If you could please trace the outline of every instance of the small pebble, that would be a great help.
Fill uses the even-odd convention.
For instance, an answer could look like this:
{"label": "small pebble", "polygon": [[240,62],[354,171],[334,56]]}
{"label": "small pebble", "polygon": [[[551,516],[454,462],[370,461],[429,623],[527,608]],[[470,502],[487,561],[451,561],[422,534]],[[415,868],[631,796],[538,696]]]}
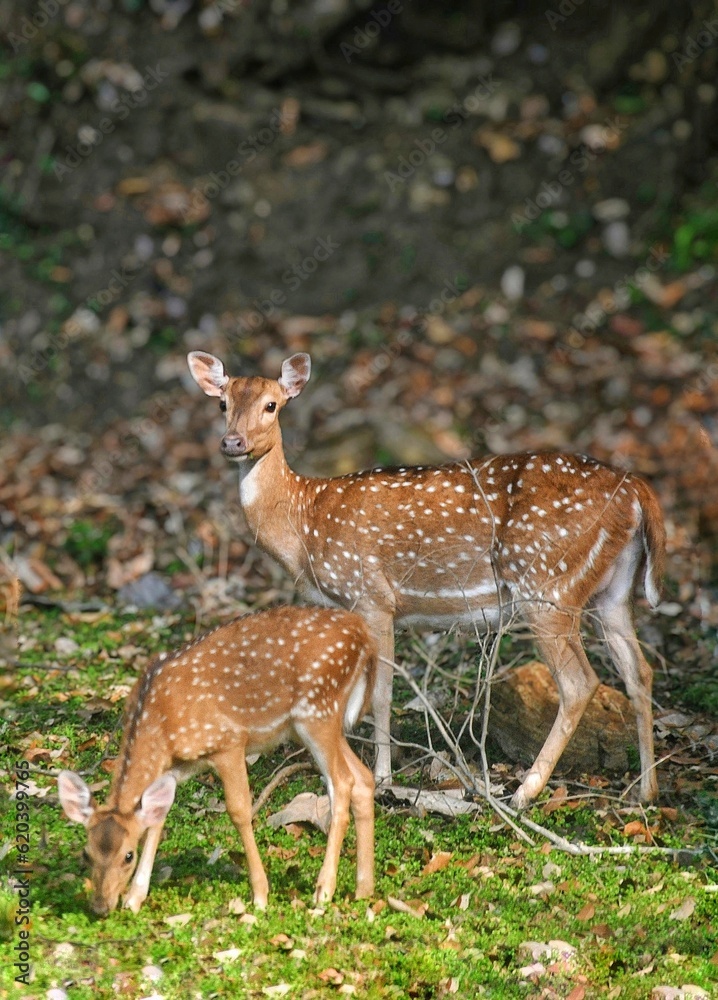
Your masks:
{"label": "small pebble", "polygon": [[434,172],[432,179],[434,184],[439,187],[448,187],[453,184],[455,177],[454,169],[448,168],[440,168]]}
{"label": "small pebble", "polygon": [[500,24],[491,42],[491,50],[494,55],[501,56],[507,56],[513,54],[519,47],[521,40],[521,32],[518,24],[514,22],[509,21]]}
{"label": "small pebble", "polygon": [[525,279],[524,269],[517,265],[512,265],[505,270],[502,276],[500,285],[503,293],[509,301],[516,301],[522,298],[524,293]]}
{"label": "small pebble", "polygon": [[158,965],[148,965],[142,968],[142,976],[146,979],[152,982],[158,982],[163,976],[163,971]]}
{"label": "small pebble", "polygon": [[536,65],[541,65],[547,62],[549,55],[549,49],[540,43],[531,43],[528,46],[526,51],[530,62]]}
{"label": "small pebble", "polygon": [[557,136],[547,133],[542,133],[537,140],[537,145],[540,151],[550,156],[558,156],[563,154],[566,148],[564,141]]}
{"label": "small pebble", "polygon": [[65,656],[69,656],[77,652],[79,648],[78,643],[72,638],[64,636],[60,636],[55,642],[55,649],[58,654]]}
{"label": "small pebble", "polygon": [[585,278],[590,278],[596,273],[596,265],[592,260],[586,259],[582,259],[577,262],[575,266],[575,272],[578,277]]}
{"label": "small pebble", "polygon": [[598,202],[592,207],[592,212],[596,220],[603,223],[608,223],[625,218],[629,214],[630,210],[629,204],[625,199],[617,197],[612,197]]}
{"label": "small pebble", "polygon": [[617,258],[625,257],[629,251],[630,237],[628,225],[623,221],[613,221],[606,226],[602,235],[602,241],[604,246],[608,253]]}

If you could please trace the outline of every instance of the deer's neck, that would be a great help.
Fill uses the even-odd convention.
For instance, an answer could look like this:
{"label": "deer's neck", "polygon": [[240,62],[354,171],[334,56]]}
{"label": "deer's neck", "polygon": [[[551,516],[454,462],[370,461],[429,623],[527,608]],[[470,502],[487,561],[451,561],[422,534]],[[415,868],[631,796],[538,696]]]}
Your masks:
{"label": "deer's neck", "polygon": [[171,757],[164,749],[164,742],[161,731],[156,732],[152,726],[137,727],[135,736],[130,743],[126,740],[116,762],[111,791],[106,805],[123,813],[129,813],[135,810],[145,790],[171,766]]}
{"label": "deer's neck", "polygon": [[286,461],[280,441],[260,458],[241,463],[239,469],[239,489],[240,503],[249,528],[256,542],[279,562],[289,573],[296,574],[301,573],[304,548],[302,543],[306,518],[305,501],[308,479],[293,472]]}
{"label": "deer's neck", "polygon": [[147,706],[156,676],[165,658],[159,658],[147,668],[128,698],[122,742],[113,773],[111,789],[108,797],[107,806],[125,813],[133,811],[146,788],[170,767],[172,758],[162,731],[162,727],[150,711],[150,718],[143,723],[142,716]]}

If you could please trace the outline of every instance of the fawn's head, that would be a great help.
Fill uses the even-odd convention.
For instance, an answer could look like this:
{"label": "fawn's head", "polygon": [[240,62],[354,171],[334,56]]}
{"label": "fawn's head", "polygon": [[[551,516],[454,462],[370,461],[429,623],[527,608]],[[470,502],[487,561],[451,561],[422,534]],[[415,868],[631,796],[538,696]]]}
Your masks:
{"label": "fawn's head", "polygon": [[236,461],[262,457],[278,442],[279,433],[278,415],[287,402],[301,392],[310,377],[311,361],[307,353],[298,353],[283,362],[281,376],[276,380],[259,377],[230,377],[226,374],[223,363],[213,355],[198,350],[188,354],[188,364],[193,378],[207,395],[219,397],[221,409],[225,412],[226,430],[220,447],[227,458]]}
{"label": "fawn's head", "polygon": [[78,775],[64,769],[58,776],[58,788],[60,803],[68,819],[83,824],[87,830],[87,844],[83,853],[90,866],[90,877],[93,891],[91,910],[102,917],[116,908],[120,896],[124,892],[137,865],[137,849],[143,833],[150,827],[163,823],[174,799],[176,780],[172,774],[165,774],[150,785],[143,794],[134,813],[122,813],[115,809],[97,806],[87,785]]}

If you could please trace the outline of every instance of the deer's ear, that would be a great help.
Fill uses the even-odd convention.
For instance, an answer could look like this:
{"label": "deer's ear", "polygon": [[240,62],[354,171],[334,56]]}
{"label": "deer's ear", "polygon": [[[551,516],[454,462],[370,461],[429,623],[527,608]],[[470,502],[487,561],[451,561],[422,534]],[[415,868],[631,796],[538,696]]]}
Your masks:
{"label": "deer's ear", "polygon": [[166,773],[152,783],[143,793],[136,815],[143,827],[151,827],[163,823],[174,800],[176,788],[176,778],[170,773]]}
{"label": "deer's ear", "polygon": [[210,354],[199,351],[193,351],[188,354],[187,358],[190,371],[194,379],[203,391],[210,396],[220,396],[229,380],[221,360]]}
{"label": "deer's ear", "polygon": [[311,357],[305,353],[298,353],[283,362],[281,376],[278,382],[286,398],[296,397],[302,390],[310,378],[311,368]]}
{"label": "deer's ear", "polygon": [[77,773],[67,770],[62,770],[58,776],[58,790],[60,803],[64,812],[68,819],[86,826],[94,812],[94,806],[90,789]]}

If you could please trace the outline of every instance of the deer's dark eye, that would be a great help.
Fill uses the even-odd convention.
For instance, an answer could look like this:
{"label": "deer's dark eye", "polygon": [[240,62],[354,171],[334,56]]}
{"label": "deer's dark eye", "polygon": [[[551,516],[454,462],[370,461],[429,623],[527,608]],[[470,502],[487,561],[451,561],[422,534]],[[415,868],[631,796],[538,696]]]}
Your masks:
{"label": "deer's dark eye", "polygon": [[220,411],[225,412],[227,408],[227,405],[225,400],[221,400],[219,406],[220,404]]}
{"label": "deer's dark eye", "polygon": [[271,401],[266,404],[265,408],[266,412],[272,413],[275,412],[277,403],[273,401]]}
{"label": "deer's dark eye", "polygon": [[130,864],[132,861],[134,857],[134,852],[130,851],[126,853],[124,860],[125,864]]}

